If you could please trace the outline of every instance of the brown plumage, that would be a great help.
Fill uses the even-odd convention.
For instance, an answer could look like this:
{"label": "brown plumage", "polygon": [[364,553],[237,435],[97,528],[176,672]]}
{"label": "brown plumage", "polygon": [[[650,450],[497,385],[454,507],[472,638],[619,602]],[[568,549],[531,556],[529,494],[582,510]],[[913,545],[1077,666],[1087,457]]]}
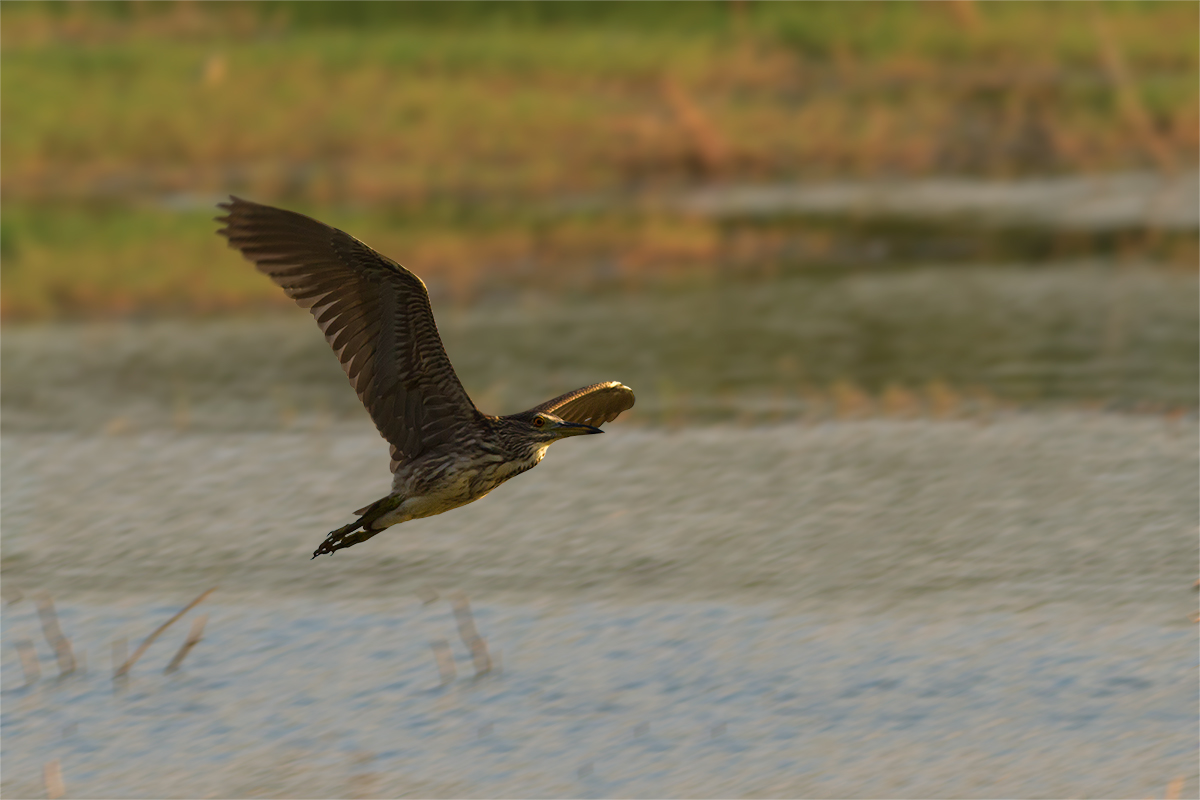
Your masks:
{"label": "brown plumage", "polygon": [[391,444],[392,493],[355,513],[361,516],[353,523],[330,533],[313,555],[329,553],[364,541],[390,525],[440,513],[480,498],[502,482],[537,465],[550,443],[572,435],[591,433],[635,404],[632,390],[616,381],[601,382],[562,395],[519,414],[499,417],[485,415],[476,408],[459,381],[440,340],[425,285],[415,274],[345,233],[303,215],[235,198],[220,206],[228,212],[218,232],[302,307],[311,312],[383,438]]}

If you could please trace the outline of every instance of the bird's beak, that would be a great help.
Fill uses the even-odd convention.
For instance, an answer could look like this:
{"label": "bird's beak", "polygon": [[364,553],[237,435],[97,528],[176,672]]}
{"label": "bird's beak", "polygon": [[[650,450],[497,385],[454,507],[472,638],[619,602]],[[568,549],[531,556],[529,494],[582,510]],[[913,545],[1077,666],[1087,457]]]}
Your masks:
{"label": "bird's beak", "polygon": [[604,432],[599,428],[584,424],[564,421],[557,426],[561,436],[568,436],[588,434],[598,434]]}

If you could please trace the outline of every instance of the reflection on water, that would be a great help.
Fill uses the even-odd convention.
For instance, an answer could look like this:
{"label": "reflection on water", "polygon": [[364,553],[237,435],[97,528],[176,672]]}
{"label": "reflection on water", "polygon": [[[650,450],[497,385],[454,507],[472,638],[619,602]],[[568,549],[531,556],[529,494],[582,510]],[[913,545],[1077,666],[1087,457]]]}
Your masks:
{"label": "reflection on water", "polygon": [[[944,385],[972,403],[1081,403],[1120,408],[1196,406],[1200,374],[1200,327],[1196,276],[1145,269],[1078,265],[1027,269],[934,268],[679,288],[675,291],[584,298],[512,297],[470,311],[436,308],[446,346],[469,392],[490,413],[513,413],[573,387],[604,379],[621,379],[638,391],[632,420],[729,419],[749,413],[810,415],[843,386],[880,399],[891,389],[900,397]],[[5,330],[2,344],[4,431],[184,428],[268,431],[297,420],[365,418],[342,373],[309,316],[298,310],[291,315],[255,320],[177,323],[35,326]]]}

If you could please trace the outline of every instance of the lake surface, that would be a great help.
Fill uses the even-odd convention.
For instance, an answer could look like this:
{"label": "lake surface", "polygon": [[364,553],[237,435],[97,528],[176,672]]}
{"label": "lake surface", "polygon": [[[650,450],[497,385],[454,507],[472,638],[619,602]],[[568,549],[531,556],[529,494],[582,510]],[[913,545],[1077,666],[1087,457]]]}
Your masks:
{"label": "lake surface", "polygon": [[[1150,796],[1181,775],[1195,788],[1195,634],[1186,624],[1150,624],[1129,612],[1105,620],[1061,611],[942,616],[931,620],[890,614],[842,619],[767,605],[720,602],[595,604],[556,600],[525,604],[477,602],[474,615],[498,668],[476,680],[447,605],[400,597],[390,602],[212,602],[206,638],[173,676],[159,674],[179,641],[164,642],[140,661],[127,685],[114,690],[105,656],[110,638],[146,632],[177,609],[165,603],[63,603],[63,624],[95,661],[84,676],[5,690],[6,796],[38,796],[41,764],[56,757],[73,794],[111,797],[230,796],[831,796]],[[459,677],[442,685],[429,642],[453,641]],[[32,612],[11,610],[5,627],[14,632],[35,628]],[[20,669],[9,661],[4,666],[5,686],[21,686]]]}
{"label": "lake surface", "polygon": [[[1075,264],[1040,269],[923,269],[549,302],[528,296],[438,315],[450,352],[469,389],[486,411],[512,411],[579,384],[615,377],[636,387],[639,405],[600,436],[555,445],[541,466],[455,513],[409,523],[330,558],[308,559],[325,534],[388,490],[387,452],[307,318],[6,328],[2,341],[3,630],[0,639],[4,796],[44,796],[43,767],[57,761],[69,797],[583,796],[1040,797],[1197,795],[1197,601],[1196,277],[1161,270]],[[129,653],[157,626],[213,585],[220,588],[154,643],[123,681],[113,681],[114,644]],[[62,678],[36,607],[50,597],[80,667]],[[467,600],[493,666],[478,678],[461,607]],[[171,675],[163,672],[199,615],[209,615],[202,639]]]}
{"label": "lake surface", "polygon": [[[37,795],[43,764],[57,758],[72,794],[107,796],[1151,796],[1182,775],[1194,789],[1198,707],[1195,612],[1197,429],[1194,422],[1088,414],[1032,414],[989,423],[859,421],[757,428],[620,429],[596,440],[559,445],[539,468],[455,514],[414,522],[331,558],[308,560],[313,547],[357,505],[386,490],[386,453],[369,430],[231,435],[161,433],[107,437],[19,434],[3,437],[5,590],[26,595],[4,609],[3,675],[6,796]],[[221,587],[188,617],[210,614],[204,638],[174,675],[161,674],[191,624],[185,618],[150,648],[122,688],[114,688],[110,651],[117,639],[132,647],[202,590]],[[39,591],[50,592],[85,672],[59,680],[33,605]],[[496,667],[478,681],[450,606],[463,592]],[[16,644],[26,639],[39,649],[43,678],[26,687]],[[432,647],[438,641],[453,649],[458,677],[443,687]]]}

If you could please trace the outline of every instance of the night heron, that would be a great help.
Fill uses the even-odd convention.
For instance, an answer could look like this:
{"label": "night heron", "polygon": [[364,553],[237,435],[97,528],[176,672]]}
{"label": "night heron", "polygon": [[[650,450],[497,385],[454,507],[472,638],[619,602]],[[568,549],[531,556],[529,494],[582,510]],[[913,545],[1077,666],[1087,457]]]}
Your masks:
{"label": "night heron", "polygon": [[635,404],[632,389],[616,381],[601,382],[569,392],[523,412],[503,417],[481,414],[462,386],[440,341],[425,285],[416,275],[347,234],[304,215],[235,198],[219,206],[228,212],[219,233],[315,318],[359,398],[391,448],[392,492],[355,513],[359,519],[330,533],[312,557],[362,543],[391,525],[444,512],[481,498],[503,482],[538,465],[550,444],[570,436],[603,432],[598,428]]}

